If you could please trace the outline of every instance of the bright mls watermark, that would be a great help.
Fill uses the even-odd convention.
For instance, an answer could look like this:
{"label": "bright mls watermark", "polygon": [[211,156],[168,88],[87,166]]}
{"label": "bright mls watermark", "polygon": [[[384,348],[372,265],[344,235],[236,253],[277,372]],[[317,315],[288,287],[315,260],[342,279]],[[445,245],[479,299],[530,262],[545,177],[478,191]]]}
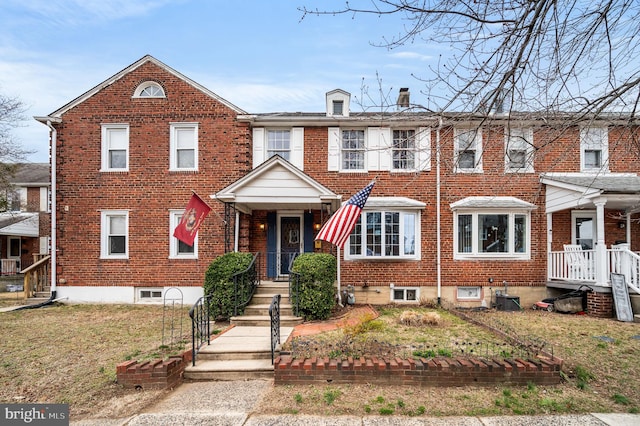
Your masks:
{"label": "bright mls watermark", "polygon": [[69,426],[69,404],[0,404],[0,424],[4,426],[24,425],[57,426]]}

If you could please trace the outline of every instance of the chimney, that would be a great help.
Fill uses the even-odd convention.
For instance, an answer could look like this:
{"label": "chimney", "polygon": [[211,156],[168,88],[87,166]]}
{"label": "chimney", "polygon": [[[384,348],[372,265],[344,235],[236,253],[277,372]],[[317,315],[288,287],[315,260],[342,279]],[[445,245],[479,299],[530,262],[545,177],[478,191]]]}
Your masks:
{"label": "chimney", "polygon": [[397,100],[397,105],[398,109],[403,108],[409,108],[410,106],[410,95],[409,88],[400,88],[399,93]]}

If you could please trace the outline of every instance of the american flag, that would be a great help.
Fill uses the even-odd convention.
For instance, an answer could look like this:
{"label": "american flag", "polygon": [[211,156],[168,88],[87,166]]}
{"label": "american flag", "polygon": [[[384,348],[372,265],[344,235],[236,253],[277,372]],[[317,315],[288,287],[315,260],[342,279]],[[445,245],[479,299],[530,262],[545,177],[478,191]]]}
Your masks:
{"label": "american flag", "polygon": [[357,221],[364,206],[375,183],[375,179],[365,187],[353,196],[332,215],[319,232],[315,239],[322,240],[332,243],[342,249]]}

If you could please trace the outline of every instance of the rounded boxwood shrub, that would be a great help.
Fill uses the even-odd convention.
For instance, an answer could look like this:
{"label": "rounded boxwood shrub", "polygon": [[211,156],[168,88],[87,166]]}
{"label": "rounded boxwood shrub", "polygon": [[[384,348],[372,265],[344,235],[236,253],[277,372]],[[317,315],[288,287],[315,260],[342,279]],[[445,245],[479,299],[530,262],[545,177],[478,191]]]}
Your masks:
{"label": "rounded boxwood shrub", "polygon": [[243,271],[249,267],[254,256],[250,253],[229,252],[213,260],[205,273],[204,290],[204,294],[210,296],[210,316],[215,319],[227,319],[234,315],[234,283],[232,277],[235,274]]}
{"label": "rounded boxwood shrub", "polygon": [[330,315],[336,303],[336,289],[335,285],[337,270],[337,266],[336,259],[333,255],[321,253],[303,253],[296,258],[292,266],[292,271],[300,275],[300,285],[298,297],[296,301],[296,295],[292,293],[292,304],[299,303],[299,310],[298,314],[302,316],[307,320],[320,320],[327,319]]}

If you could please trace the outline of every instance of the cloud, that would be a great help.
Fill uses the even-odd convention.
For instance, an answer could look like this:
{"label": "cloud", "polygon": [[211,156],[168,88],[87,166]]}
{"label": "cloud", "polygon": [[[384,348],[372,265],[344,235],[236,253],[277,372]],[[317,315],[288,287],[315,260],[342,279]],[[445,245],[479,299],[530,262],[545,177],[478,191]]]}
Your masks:
{"label": "cloud", "polygon": [[432,59],[433,57],[429,55],[425,55],[420,53],[414,52],[410,52],[406,51],[404,52],[394,52],[389,55],[391,57],[397,59],[403,59],[414,60],[427,61]]}

